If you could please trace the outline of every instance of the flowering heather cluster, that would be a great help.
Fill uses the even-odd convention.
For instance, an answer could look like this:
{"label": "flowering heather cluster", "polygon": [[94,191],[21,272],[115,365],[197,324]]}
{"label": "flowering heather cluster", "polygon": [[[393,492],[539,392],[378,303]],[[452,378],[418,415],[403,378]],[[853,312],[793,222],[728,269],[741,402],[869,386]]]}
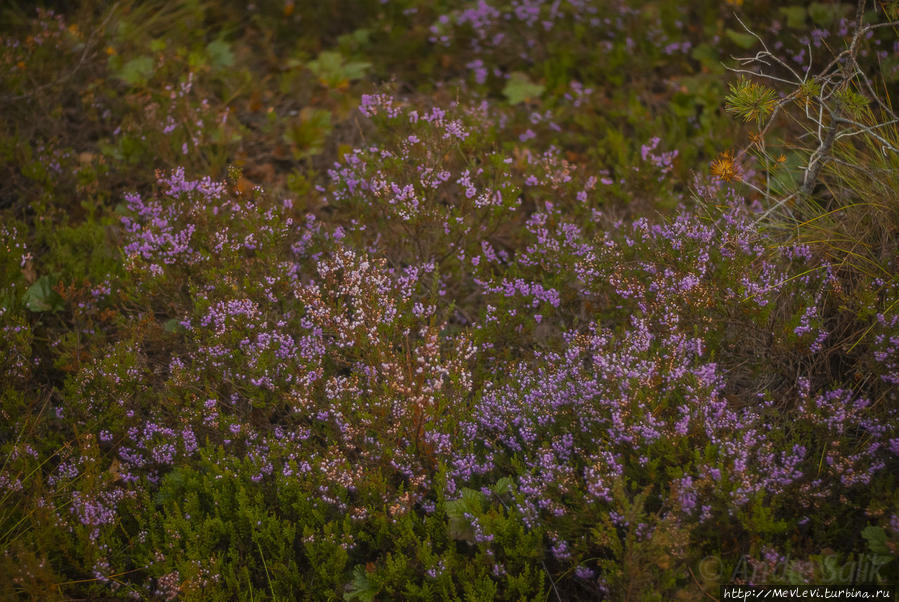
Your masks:
{"label": "flowering heather cluster", "polygon": [[[690,599],[711,594],[742,557],[764,579],[819,583],[826,549],[847,562],[868,553],[894,571],[899,524],[895,477],[899,462],[899,324],[894,260],[869,279],[821,245],[780,239],[762,227],[764,207],[744,183],[762,176],[712,146],[722,116],[708,67],[720,34],[744,44],[735,31],[696,20],[689,6],[570,0],[474,0],[452,8],[360,1],[352,32],[289,41],[299,49],[255,90],[218,102],[214,92],[252,73],[228,68],[254,53],[203,34],[179,46],[154,39],[145,55],[127,58],[127,26],[103,48],[52,14],[41,13],[28,47],[100,51],[121,95],[81,94],[97,115],[117,115],[93,154],[37,137],[14,175],[44,194],[0,226],[0,588],[8,573],[15,592],[169,600],[232,599],[237,591],[286,599],[634,599]],[[401,68],[400,37],[419,44],[429,75],[451,78],[454,87],[378,86],[365,79],[369,38],[397,52],[386,64]],[[4,38],[0,57],[21,89],[29,64],[20,43]],[[802,42],[817,51],[850,32],[836,16]],[[298,2],[276,3],[278,28],[322,17]],[[276,100],[310,77],[309,107]],[[260,28],[274,9],[261,2],[237,12]],[[75,181],[76,209],[48,199],[66,188],[55,177]],[[695,170],[699,161],[724,156],[732,170]],[[654,72],[665,85],[632,89],[628,69],[636,80]],[[708,556],[723,560],[717,578],[698,568]],[[255,152],[274,139],[255,166],[234,141]],[[15,145],[0,130],[0,150],[13,157]]]}
{"label": "flowering heather cluster", "polygon": [[[884,367],[880,378],[889,384],[899,386],[899,316],[895,315],[888,318],[883,314],[876,315],[878,331],[875,337],[875,345],[877,350],[873,354],[876,361]],[[892,394],[895,398],[895,389]]]}
{"label": "flowering heather cluster", "polygon": [[[27,380],[32,363],[31,343],[32,335],[30,326],[27,321],[4,306],[0,306],[0,359],[0,376],[5,379],[16,380]],[[8,295],[18,293],[14,275],[31,264],[32,255],[16,228],[11,226],[0,225],[0,274],[5,281],[13,284],[3,292]]]}
{"label": "flowering heather cluster", "polygon": [[[485,0],[478,0],[464,7],[440,15],[429,29],[431,43],[471,52],[471,59],[465,64],[477,84],[484,84],[490,76],[501,80],[508,77],[506,70],[520,64],[533,64],[546,58],[547,49],[572,32],[589,39],[606,55],[616,51],[615,41],[623,42],[629,53],[643,45],[661,50],[665,55],[686,54],[694,47],[690,39],[683,39],[683,11],[674,19],[662,19],[657,15],[647,14],[626,2],[598,3],[579,0],[522,0],[506,4]],[[642,36],[637,40],[629,35],[630,29],[636,22],[642,30]]]}
{"label": "flowering heather cluster", "polygon": [[[141,311],[142,336],[113,346],[78,372],[76,393],[57,412],[96,437],[115,473],[92,497],[72,489],[69,517],[89,527],[90,542],[109,542],[119,516],[138,511],[129,502],[143,490],[171,486],[170,476],[199,461],[210,470],[266,488],[302,487],[314,492],[316,513],[350,517],[356,533],[418,515],[423,519],[478,493],[450,527],[450,537],[460,537],[490,561],[490,576],[501,585],[524,569],[503,543],[508,528],[542,535],[547,562],[575,568],[584,588],[609,586],[593,562],[607,544],[585,535],[608,521],[646,542],[673,528],[691,531],[736,523],[749,533],[761,528],[783,532],[824,516],[833,499],[862,494],[895,460],[897,435],[893,415],[875,411],[871,401],[847,388],[825,389],[804,377],[736,404],[727,391],[737,363],[752,362],[722,343],[775,321],[802,354],[818,354],[828,335],[818,324],[821,296],[814,294],[836,277],[802,248],[784,248],[773,256],[746,224],[750,216],[736,203],[713,224],[687,210],[671,220],[613,220],[580,199],[550,154],[523,164],[543,186],[555,187],[561,197],[535,206],[521,183],[513,206],[476,204],[528,177],[499,157],[475,172],[435,172],[433,155],[369,149],[350,152],[332,171],[332,205],[362,203],[388,224],[417,224],[423,262],[393,263],[361,210],[351,222],[323,228],[312,216],[296,216],[291,202],[273,202],[258,191],[244,196],[224,182],[188,179],[182,170],[160,177],[154,197],[130,195],[124,223],[128,276],[115,286],[170,307],[168,323]],[[470,128],[434,108],[421,112],[425,135],[447,140]],[[494,211],[509,212],[506,250],[498,251],[487,225]],[[403,120],[413,111],[392,98],[362,105],[368,115],[384,110]],[[629,491],[646,490],[651,511],[632,523]],[[889,339],[879,334],[874,359],[891,371]],[[362,547],[340,542],[349,558],[369,561]],[[591,219],[579,225],[565,219],[571,209]],[[757,525],[760,507],[771,513],[772,526]],[[437,569],[422,566],[419,579],[439,579]],[[484,191],[484,182],[509,182]],[[671,548],[682,561],[688,552]]]}

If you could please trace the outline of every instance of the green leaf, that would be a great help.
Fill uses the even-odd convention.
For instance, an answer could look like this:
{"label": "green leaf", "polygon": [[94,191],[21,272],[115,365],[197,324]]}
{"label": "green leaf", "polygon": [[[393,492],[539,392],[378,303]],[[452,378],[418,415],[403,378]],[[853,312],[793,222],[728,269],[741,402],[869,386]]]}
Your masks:
{"label": "green leaf", "polygon": [[123,160],[124,157],[120,150],[118,146],[111,144],[106,140],[100,140],[98,144],[100,151],[104,156],[108,158],[112,158],[118,160]]}
{"label": "green leaf", "polygon": [[788,27],[795,29],[804,29],[807,13],[805,7],[800,5],[791,5],[784,7],[780,7],[779,12],[786,17]]}
{"label": "green leaf", "polygon": [[838,4],[814,2],[808,6],[808,13],[814,23],[822,27],[828,27],[842,17],[848,17],[852,12],[853,6],[846,4]]}
{"label": "green leaf", "polygon": [[357,565],[354,569],[353,574],[353,580],[347,587],[348,591],[344,595],[344,600],[350,601],[355,600],[360,600],[364,602],[373,602],[378,593],[378,589],[368,578],[365,568],[361,565]]}
{"label": "green leaf", "polygon": [[210,65],[215,69],[220,69],[233,66],[234,62],[234,56],[229,44],[223,40],[215,40],[207,45],[206,50],[210,61]]}
{"label": "green leaf", "polygon": [[323,51],[317,58],[308,64],[308,68],[326,85],[333,88],[339,87],[351,81],[361,79],[370,67],[371,63],[359,61],[345,62],[343,56],[337,51]]}
{"label": "green leaf", "polygon": [[470,521],[465,515],[467,514],[477,517],[482,513],[482,506],[485,496],[481,492],[467,488],[463,488],[459,499],[446,502],[446,512],[449,519],[448,532],[451,538],[475,544],[475,533]]}
{"label": "green leaf", "polygon": [[511,104],[518,104],[529,100],[538,99],[544,91],[544,86],[531,82],[527,75],[521,72],[512,72],[503,90],[503,94]]}
{"label": "green leaf", "polygon": [[887,545],[887,538],[885,530],[883,528],[869,525],[862,531],[862,535],[868,542],[869,549],[876,554],[880,554],[891,555],[891,551]]}
{"label": "green leaf", "polygon": [[148,56],[142,56],[130,60],[123,65],[118,73],[118,77],[130,85],[135,86],[145,84],[152,75],[154,71],[154,63],[152,58]]}
{"label": "green leaf", "polygon": [[34,312],[58,311],[64,308],[64,303],[62,298],[53,288],[53,279],[48,275],[44,275],[35,281],[24,294],[24,301],[27,308]]}
{"label": "green leaf", "polygon": [[173,333],[181,332],[185,330],[177,318],[172,318],[163,323],[163,328],[166,332]]}
{"label": "green leaf", "polygon": [[360,61],[353,61],[345,64],[343,68],[343,73],[346,78],[351,81],[361,79],[370,67],[371,63]]}
{"label": "green leaf", "polygon": [[721,63],[721,59],[714,47],[706,43],[704,43],[697,46],[692,50],[691,55],[695,60],[699,61],[701,65],[713,73],[724,73],[724,68]]}
{"label": "green leaf", "polygon": [[757,43],[757,39],[755,37],[748,33],[739,32],[728,28],[725,33],[730,40],[743,49],[750,49]]}
{"label": "green leaf", "polygon": [[369,43],[371,32],[369,29],[361,28],[363,29],[358,29],[353,32],[341,35],[337,39],[338,46],[342,49],[351,51],[356,51],[364,47]]}
{"label": "green leaf", "polygon": [[208,66],[208,55],[204,51],[194,50],[188,54],[188,64],[191,69],[198,70],[203,69]]}
{"label": "green leaf", "polygon": [[503,495],[513,493],[515,489],[515,485],[513,480],[509,477],[503,477],[495,483],[491,489],[495,495]]}
{"label": "green leaf", "polygon": [[316,155],[320,153],[326,140],[332,129],[331,114],[328,110],[305,107],[300,112],[298,120],[288,126],[283,136],[284,140],[292,145],[293,154],[298,159]]}

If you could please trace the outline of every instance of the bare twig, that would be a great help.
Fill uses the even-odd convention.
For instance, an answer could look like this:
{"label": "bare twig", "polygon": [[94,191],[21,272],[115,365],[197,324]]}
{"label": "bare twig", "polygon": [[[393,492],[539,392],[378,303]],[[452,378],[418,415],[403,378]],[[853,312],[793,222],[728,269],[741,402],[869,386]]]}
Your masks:
{"label": "bare twig", "polygon": [[[780,199],[774,199],[770,189],[763,191],[749,182],[743,182],[774,203],[755,223],[757,224],[795,199],[810,197],[823,168],[831,159],[833,145],[839,140],[861,135],[871,137],[880,147],[882,152],[899,152],[895,143],[880,133],[882,129],[899,123],[899,118],[889,105],[876,92],[875,87],[858,62],[862,40],[874,29],[899,26],[899,21],[871,24],[863,23],[868,0],[857,0],[853,30],[848,46],[839,52],[817,73],[813,73],[812,46],[807,43],[808,61],[802,74],[772,51],[763,38],[735,16],[745,30],[761,44],[763,49],[748,57],[735,57],[737,67],[727,67],[730,71],[789,86],[794,90],[776,102],[753,141],[736,156],[740,158],[757,145],[760,152],[765,156],[765,137],[785,106],[799,100],[805,119],[815,128],[801,137],[813,136],[815,141],[803,170],[802,182],[794,193]],[[852,118],[851,109],[845,105],[850,99],[846,96],[854,86],[875,101],[885,119],[872,125],[862,123]],[[814,96],[807,96],[811,83],[815,91]]]}

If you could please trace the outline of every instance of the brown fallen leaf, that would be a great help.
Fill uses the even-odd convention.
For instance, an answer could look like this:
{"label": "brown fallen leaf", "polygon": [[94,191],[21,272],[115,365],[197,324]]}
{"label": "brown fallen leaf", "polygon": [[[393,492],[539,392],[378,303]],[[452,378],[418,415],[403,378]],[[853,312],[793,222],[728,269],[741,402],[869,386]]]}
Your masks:
{"label": "brown fallen leaf", "polygon": [[236,187],[239,193],[243,195],[249,194],[254,188],[255,184],[244,176],[241,176],[237,182]]}

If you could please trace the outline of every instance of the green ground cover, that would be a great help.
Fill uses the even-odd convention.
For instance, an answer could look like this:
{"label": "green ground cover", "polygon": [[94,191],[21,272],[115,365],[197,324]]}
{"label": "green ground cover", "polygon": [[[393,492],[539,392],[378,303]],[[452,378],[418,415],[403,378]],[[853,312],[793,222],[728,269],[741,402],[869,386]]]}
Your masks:
{"label": "green ground cover", "polygon": [[631,0],[410,0],[85,2],[5,3],[0,9],[0,591],[2,599],[717,600],[720,584],[897,583],[899,549],[899,120],[890,103],[899,82],[898,3]]}

